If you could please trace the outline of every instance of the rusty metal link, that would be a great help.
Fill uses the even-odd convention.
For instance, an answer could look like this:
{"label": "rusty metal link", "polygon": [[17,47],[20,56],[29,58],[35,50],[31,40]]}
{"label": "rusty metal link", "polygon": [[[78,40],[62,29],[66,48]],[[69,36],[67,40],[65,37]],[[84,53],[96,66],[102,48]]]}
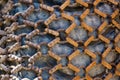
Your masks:
{"label": "rusty metal link", "polygon": [[25,38],[30,39],[34,36],[38,34],[39,34],[40,31],[37,29],[34,30],[30,33],[25,36],[27,37]]}
{"label": "rusty metal link", "polygon": [[110,42],[110,40],[102,35],[101,34],[98,36],[99,38],[100,39],[106,43],[109,44]]}
{"label": "rusty metal link", "polygon": [[77,25],[73,22],[65,31],[68,35],[76,26]]}
{"label": "rusty metal link", "polygon": [[[120,21],[120,8],[119,4],[120,4],[119,0],[37,0],[39,1],[33,0],[1,0],[0,3],[1,10],[0,13],[0,80],[58,80],[56,79],[63,80],[119,80],[120,74]],[[110,32],[109,30],[110,27]]]}
{"label": "rusty metal link", "polygon": [[0,64],[0,69],[1,67],[4,71],[9,72],[10,70],[8,67],[3,64]]}
{"label": "rusty metal link", "polygon": [[112,67],[109,63],[104,60],[102,60],[102,63],[106,68],[111,69],[112,69]]}
{"label": "rusty metal link", "polygon": [[8,38],[9,37],[5,36],[1,38],[0,41],[0,45],[4,44]]}
{"label": "rusty metal link", "polygon": [[57,65],[50,70],[49,71],[50,74],[52,74],[59,69],[63,68],[62,67],[62,66],[63,65],[59,64]]}
{"label": "rusty metal link", "polygon": [[120,24],[113,19],[112,22],[115,26],[116,27],[119,29],[120,29]]}
{"label": "rusty metal link", "polygon": [[108,16],[106,14],[97,9],[94,9],[94,12],[103,17],[106,18]]}
{"label": "rusty metal link", "polygon": [[41,55],[41,52],[38,52],[32,56],[28,59],[29,62],[33,62],[36,58],[41,57],[42,53]]}
{"label": "rusty metal link", "polygon": [[58,61],[62,60],[60,59],[62,58],[50,51],[48,51],[48,54],[52,57],[56,59]]}
{"label": "rusty metal link", "polygon": [[103,52],[102,57],[105,58],[110,51],[111,49],[111,47],[109,47]]}
{"label": "rusty metal link", "polygon": [[67,19],[71,21],[74,21],[74,17],[66,14],[65,13],[61,13],[61,15],[62,17]]}
{"label": "rusty metal link", "polygon": [[70,0],[66,0],[60,7],[61,10],[63,10],[70,4]]}
{"label": "rusty metal link", "polygon": [[78,47],[78,43],[76,42],[72,39],[68,37],[67,36],[66,41],[76,47]]}
{"label": "rusty metal link", "polygon": [[89,55],[90,56],[95,59],[96,57],[96,55],[88,49],[85,49],[85,53]]}
{"label": "rusty metal link", "polygon": [[83,19],[89,14],[90,10],[88,9],[86,9],[80,16],[81,19]]}
{"label": "rusty metal link", "polygon": [[93,4],[94,4],[95,7],[101,0],[95,0]]}
{"label": "rusty metal link", "polygon": [[118,63],[116,67],[116,69],[115,74],[119,76],[120,76],[120,63]]}
{"label": "rusty metal link", "polygon": [[89,71],[92,67],[96,65],[96,62],[94,60],[88,67],[87,65],[86,72],[90,72]]}
{"label": "rusty metal link", "polygon": [[17,28],[18,24],[18,23],[15,22],[11,24],[10,27],[6,27],[5,30],[9,33],[10,33],[17,29],[18,27]]}
{"label": "rusty metal link", "polygon": [[16,73],[24,67],[20,64],[18,65],[11,70],[12,71],[10,72],[15,74]]}
{"label": "rusty metal link", "polygon": [[20,40],[20,36],[15,35],[11,34],[9,34],[8,37],[12,40],[20,41],[18,40]]}
{"label": "rusty metal link", "polygon": [[10,53],[14,52],[21,48],[21,46],[19,42],[16,43],[9,48],[8,51]]}
{"label": "rusty metal link", "polygon": [[52,20],[56,19],[56,15],[54,14],[53,14],[46,20],[45,20],[44,24],[47,25],[51,23],[52,21]]}
{"label": "rusty metal link", "polygon": [[115,5],[119,5],[117,4],[119,3],[114,0],[107,0],[110,2],[114,4]]}
{"label": "rusty metal link", "polygon": [[49,43],[48,44],[49,47],[53,47],[56,43],[60,42],[60,38],[58,37]]}
{"label": "rusty metal link", "polygon": [[33,43],[29,41],[25,41],[26,44],[30,46],[37,48],[35,49],[40,49],[40,45]]}
{"label": "rusty metal link", "polygon": [[59,32],[55,31],[51,29],[46,28],[45,31],[50,34],[57,36],[59,36]]}
{"label": "rusty metal link", "polygon": [[1,11],[4,15],[6,13],[13,8],[13,1],[12,0],[8,0],[7,5],[6,3],[4,7]]}
{"label": "rusty metal link", "polygon": [[85,76],[87,80],[92,80],[92,76],[91,78],[87,73],[86,76]]}
{"label": "rusty metal link", "polygon": [[20,62],[22,59],[22,58],[12,54],[9,54],[8,56],[10,61],[14,61],[12,60]]}
{"label": "rusty metal link", "polygon": [[71,64],[68,64],[68,67],[73,70],[73,71],[78,72],[81,70],[75,66]]}
{"label": "rusty metal link", "polygon": [[84,28],[90,32],[93,32],[93,28],[85,23],[86,22],[82,22],[81,24],[83,28]]}
{"label": "rusty metal link", "polygon": [[53,12],[54,10],[54,8],[46,5],[44,4],[40,4],[40,7],[46,10]]}
{"label": "rusty metal link", "polygon": [[80,76],[77,76],[72,79],[74,80],[80,80]]}
{"label": "rusty metal link", "polygon": [[26,11],[22,13],[22,16],[25,17],[29,15],[30,13],[34,11],[34,6],[32,4]]}
{"label": "rusty metal link", "polygon": [[109,73],[105,78],[105,80],[108,80],[112,78],[112,73]]}
{"label": "rusty metal link", "polygon": [[118,34],[114,40],[116,44],[115,43],[116,47],[115,45],[115,49],[119,54],[120,52],[120,46],[118,46],[120,41],[120,34]]}
{"label": "rusty metal link", "polygon": [[108,23],[105,21],[100,25],[100,27],[98,29],[99,33],[101,33],[105,27],[106,27]]}
{"label": "rusty metal link", "polygon": [[5,19],[15,21],[16,20],[16,16],[8,15],[3,15],[2,17]]}
{"label": "rusty metal link", "polygon": [[37,23],[31,22],[33,21],[23,20],[23,24],[24,23],[29,26],[37,27]]}
{"label": "rusty metal link", "polygon": [[36,72],[36,73],[40,73],[37,75],[41,74],[42,71],[40,71],[42,70],[37,67],[31,66],[27,67],[29,68],[23,67],[28,70],[32,70]]}
{"label": "rusty metal link", "polygon": [[80,54],[80,52],[81,51],[77,50],[74,52],[69,56],[68,57],[69,60],[71,60],[76,56]]}
{"label": "rusty metal link", "polygon": [[76,2],[84,6],[84,7],[88,7],[88,4],[84,2],[81,0],[76,0]]}
{"label": "rusty metal link", "polygon": [[115,18],[119,13],[119,9],[116,9],[111,16],[113,18]]}
{"label": "rusty metal link", "polygon": [[87,40],[84,44],[85,48],[86,47],[94,40],[94,36],[90,36],[92,37],[88,37],[90,38],[88,39]]}

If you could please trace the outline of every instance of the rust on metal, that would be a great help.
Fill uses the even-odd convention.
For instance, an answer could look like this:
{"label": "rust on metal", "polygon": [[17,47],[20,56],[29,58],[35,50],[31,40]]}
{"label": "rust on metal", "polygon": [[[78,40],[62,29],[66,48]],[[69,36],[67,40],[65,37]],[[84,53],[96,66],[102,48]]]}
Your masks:
{"label": "rust on metal", "polygon": [[76,24],[74,23],[72,23],[66,30],[65,32],[68,34],[76,27]]}
{"label": "rust on metal", "polygon": [[90,56],[95,59],[96,57],[96,55],[94,53],[87,49],[85,49],[85,53],[89,55]]}
{"label": "rust on metal", "polygon": [[120,16],[120,0],[0,0],[0,10],[1,8],[0,15],[0,80],[59,80],[115,80],[119,80],[120,74]]}
{"label": "rust on metal", "polygon": [[60,38],[58,37],[49,43],[48,44],[49,47],[53,47],[56,43],[60,42]]}
{"label": "rust on metal", "polygon": [[76,56],[80,54],[80,51],[78,50],[74,51],[68,58],[70,60],[71,60]]}
{"label": "rust on metal", "polygon": [[65,10],[63,9],[65,8],[70,4],[70,0],[66,0],[60,7],[61,10]]}
{"label": "rust on metal", "polygon": [[72,39],[68,37],[66,39],[67,43],[68,42],[73,45],[73,46],[78,47],[78,43],[76,42]]}
{"label": "rust on metal", "polygon": [[73,70],[73,71],[78,72],[81,70],[75,66],[71,64],[68,64],[68,67]]}
{"label": "rust on metal", "polygon": [[83,22],[81,23],[82,27],[83,27],[90,32],[93,32],[93,28],[85,23],[86,22]]}
{"label": "rust on metal", "polygon": [[49,24],[53,21],[52,20],[56,19],[56,15],[54,14],[53,14],[44,22],[46,26],[47,25]]}

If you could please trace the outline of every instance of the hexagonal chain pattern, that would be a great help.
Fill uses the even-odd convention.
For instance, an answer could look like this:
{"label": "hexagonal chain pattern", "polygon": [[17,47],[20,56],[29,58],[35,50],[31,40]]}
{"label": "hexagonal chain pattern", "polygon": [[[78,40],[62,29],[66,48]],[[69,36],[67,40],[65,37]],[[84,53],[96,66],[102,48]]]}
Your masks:
{"label": "hexagonal chain pattern", "polygon": [[0,80],[120,80],[120,0],[1,0],[0,3],[0,61]]}

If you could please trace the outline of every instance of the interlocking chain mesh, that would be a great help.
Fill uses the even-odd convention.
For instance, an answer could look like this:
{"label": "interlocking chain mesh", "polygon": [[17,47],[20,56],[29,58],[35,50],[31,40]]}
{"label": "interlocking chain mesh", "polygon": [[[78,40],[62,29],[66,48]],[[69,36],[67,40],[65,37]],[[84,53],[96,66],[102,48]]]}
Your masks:
{"label": "interlocking chain mesh", "polygon": [[120,0],[0,0],[0,80],[120,80]]}

